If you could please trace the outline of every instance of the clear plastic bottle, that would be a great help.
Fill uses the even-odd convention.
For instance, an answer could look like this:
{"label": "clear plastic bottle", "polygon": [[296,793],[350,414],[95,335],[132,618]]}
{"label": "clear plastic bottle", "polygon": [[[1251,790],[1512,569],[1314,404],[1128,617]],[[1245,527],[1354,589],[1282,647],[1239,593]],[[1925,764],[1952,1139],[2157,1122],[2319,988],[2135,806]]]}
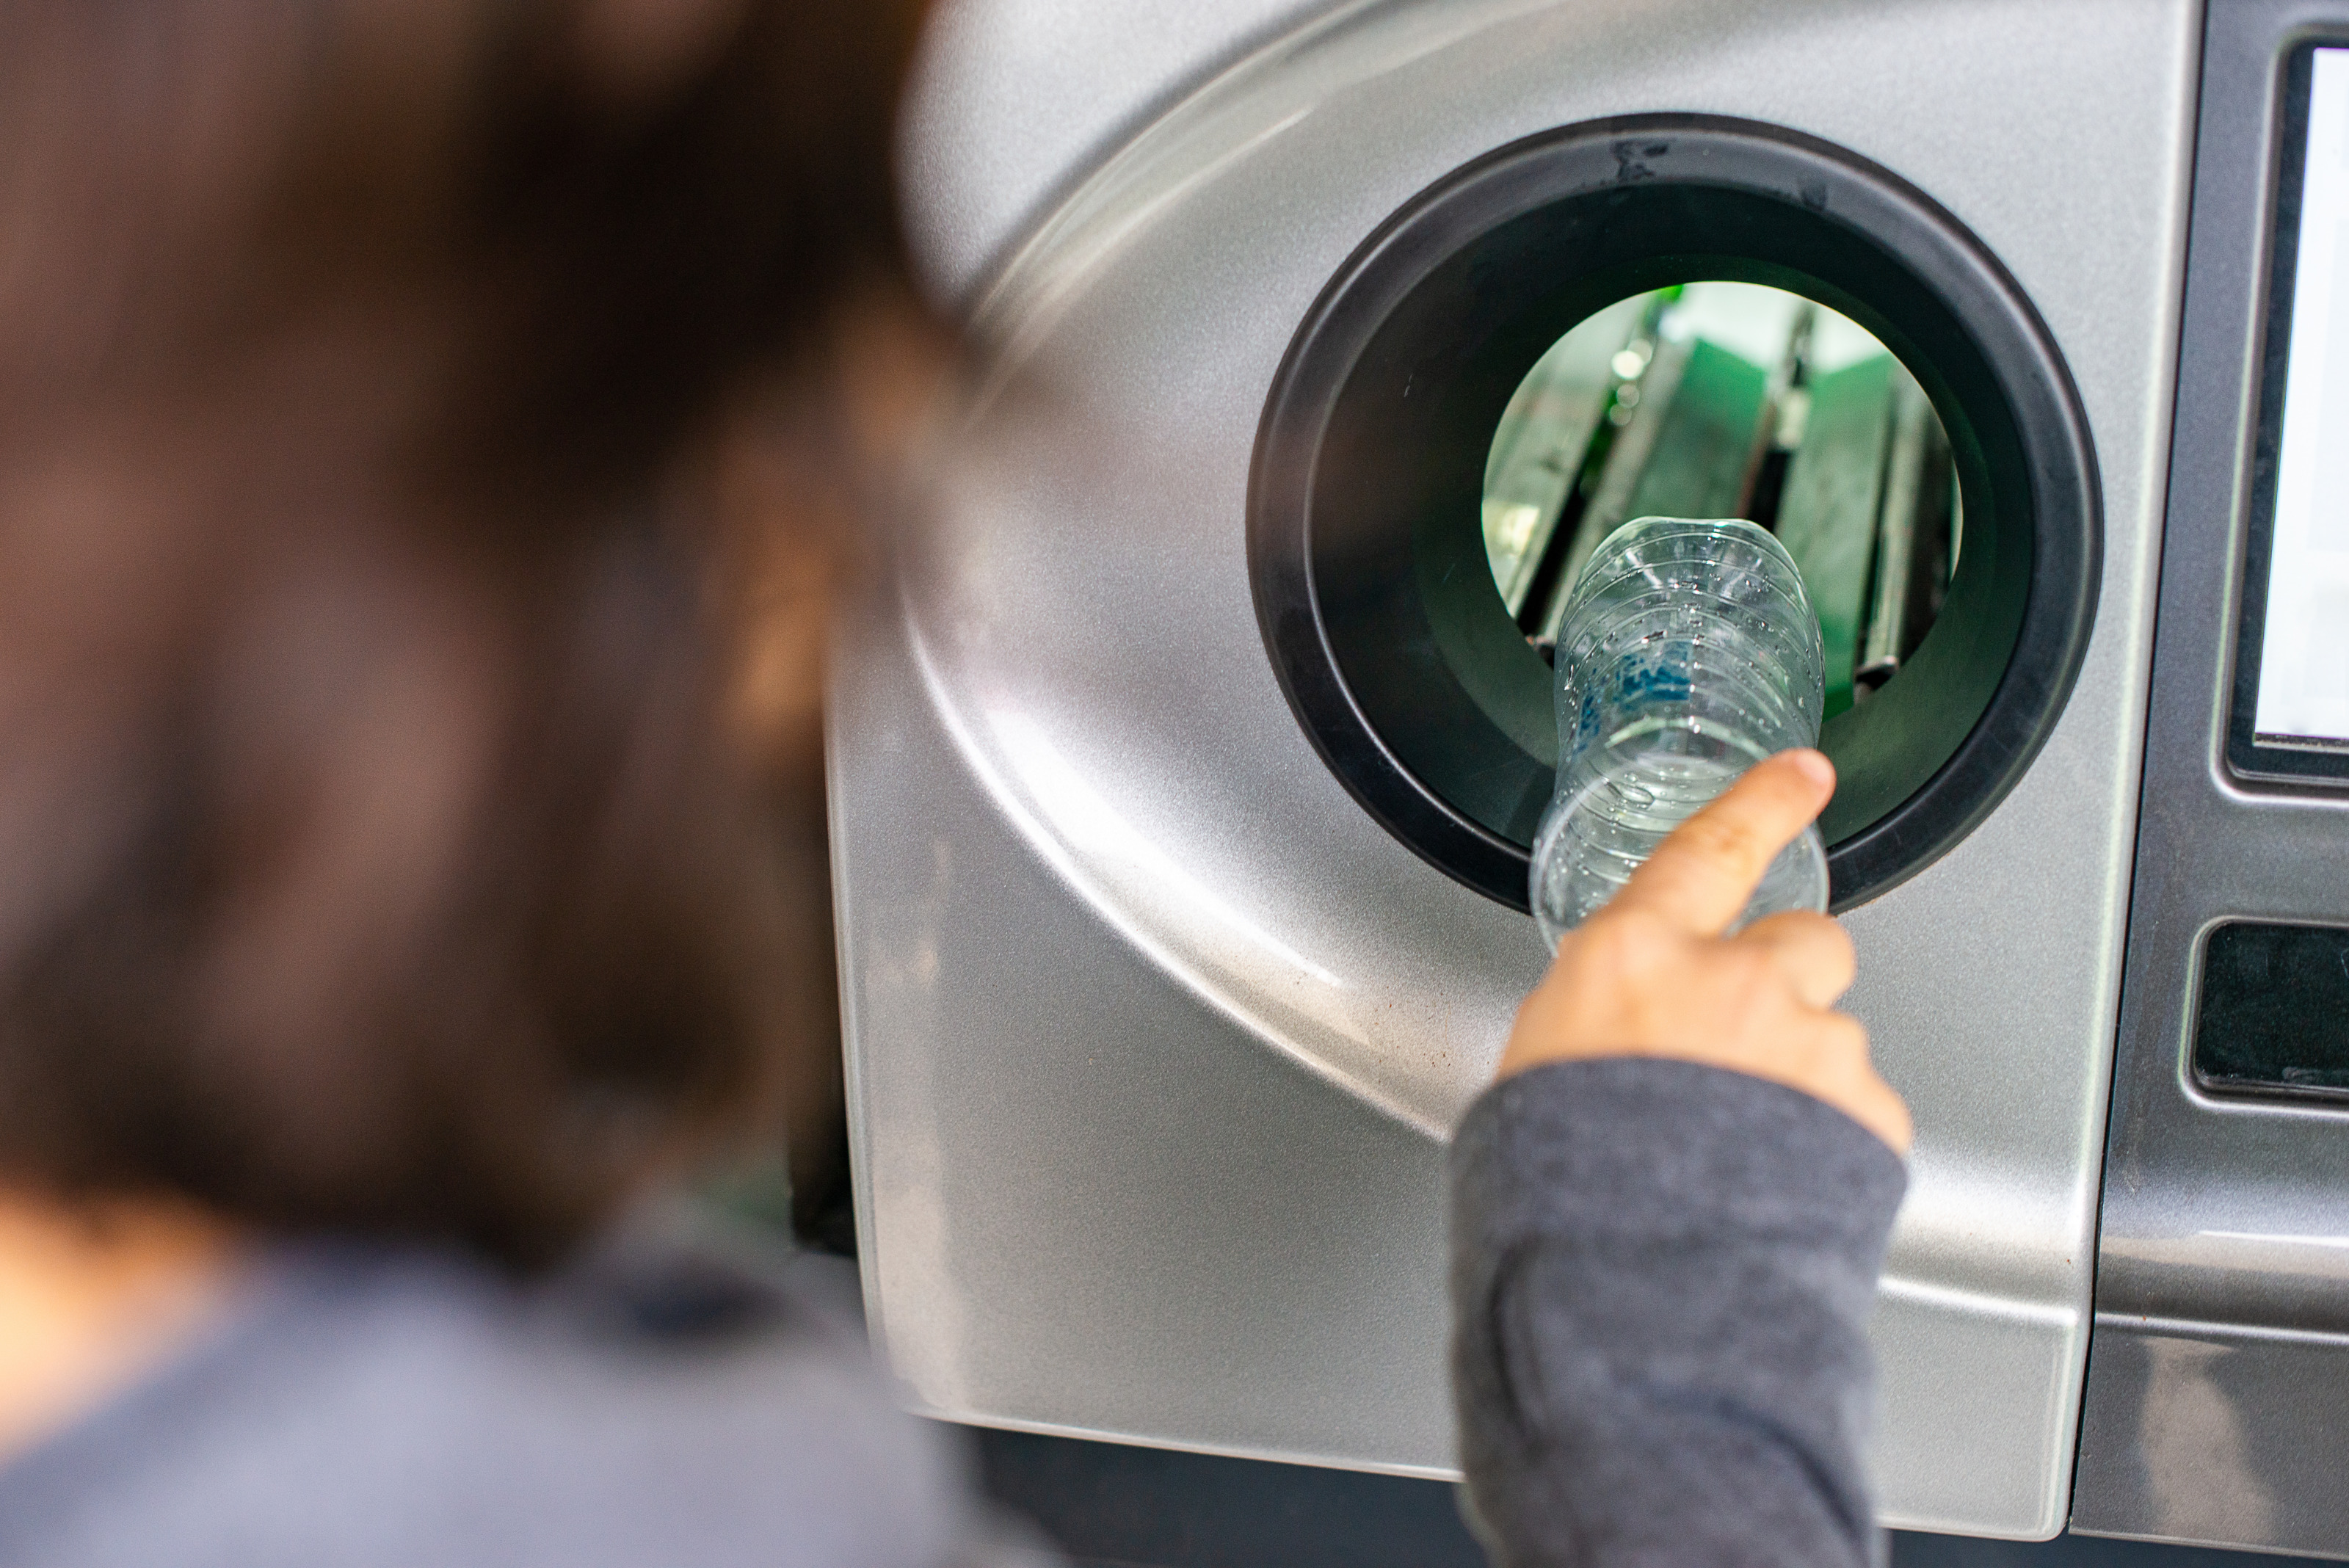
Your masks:
{"label": "clear plastic bottle", "polygon": [[[1775,537],[1748,521],[1644,517],[1626,524],[1603,539],[1577,579],[1560,620],[1556,667],[1560,753],[1556,794],[1536,837],[1529,898],[1545,938],[1552,946],[1611,897],[1671,830],[1721,793],[1753,763],[1784,749],[1816,744],[1824,701],[1821,633],[1795,563]],[[1828,885],[1824,845],[1812,826],[1775,859],[1736,926],[1784,909],[1825,909]]]}

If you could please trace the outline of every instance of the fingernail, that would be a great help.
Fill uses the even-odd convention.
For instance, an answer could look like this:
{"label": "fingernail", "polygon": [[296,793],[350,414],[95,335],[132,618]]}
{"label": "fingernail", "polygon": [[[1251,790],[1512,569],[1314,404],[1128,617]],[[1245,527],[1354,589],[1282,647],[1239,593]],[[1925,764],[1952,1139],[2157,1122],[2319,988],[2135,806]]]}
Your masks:
{"label": "fingernail", "polygon": [[1819,751],[1809,749],[1800,749],[1788,753],[1794,758],[1795,764],[1816,785],[1831,788],[1836,782],[1836,773],[1832,763]]}

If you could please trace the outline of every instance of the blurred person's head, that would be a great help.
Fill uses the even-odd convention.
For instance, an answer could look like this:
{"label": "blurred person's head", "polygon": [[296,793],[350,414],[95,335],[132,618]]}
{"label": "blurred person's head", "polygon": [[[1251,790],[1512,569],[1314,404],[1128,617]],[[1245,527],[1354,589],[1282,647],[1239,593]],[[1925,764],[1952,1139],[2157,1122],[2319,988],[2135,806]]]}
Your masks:
{"label": "blurred person's head", "polygon": [[551,1258],[636,1189],[724,1136],[764,1124],[818,969],[794,958],[791,877],[760,801],[812,712],[806,616],[770,618],[765,647],[737,635],[761,593],[815,600],[848,438],[832,394],[844,316],[899,295],[889,134],[917,7],[892,0],[0,0],[0,1188],[73,1204],[173,1195],[252,1226],[454,1238],[521,1263]]}

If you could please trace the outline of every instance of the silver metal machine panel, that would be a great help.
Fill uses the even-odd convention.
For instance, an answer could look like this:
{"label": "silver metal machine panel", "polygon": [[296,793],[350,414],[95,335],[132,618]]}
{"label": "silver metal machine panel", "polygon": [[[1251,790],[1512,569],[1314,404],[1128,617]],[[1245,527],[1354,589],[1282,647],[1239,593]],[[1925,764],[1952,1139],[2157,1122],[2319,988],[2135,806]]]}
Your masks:
{"label": "silver metal machine panel", "polygon": [[1102,0],[940,0],[930,19],[906,105],[902,163],[916,265],[932,297],[949,306],[963,306],[1013,244],[1086,170],[1206,73],[1310,12],[1328,9],[1331,0],[1181,0],[1180,4],[1106,4]]}
{"label": "silver metal machine panel", "polygon": [[[2266,780],[2230,763],[2230,719],[2259,701],[2238,681],[2239,641],[2263,465],[2260,429],[2282,389],[2267,327],[2293,280],[2275,277],[2281,161],[2294,130],[2284,112],[2286,64],[2301,46],[2325,42],[2349,63],[2349,5],[2334,0],[2214,0],[2208,20],[2177,421],[2146,775],[2103,1214],[2095,1349],[2086,1390],[2075,1523],[2096,1532],[2349,1556],[2349,1490],[2342,1480],[2349,1442],[2349,1105],[2342,1097],[2231,1093],[2198,1080],[2193,1065],[2208,945],[2228,922],[2320,929],[2349,927],[2349,796],[2341,775]],[[2303,331],[2292,343],[2295,391],[2327,369],[2336,389],[2349,363],[2349,335],[2334,311],[2329,345]],[[2337,645],[2345,630],[2336,609],[2323,619],[2333,657],[2306,664],[2338,696],[2349,677]],[[2332,426],[2323,454],[2338,462],[2344,409],[2337,389],[2319,410]],[[2338,192],[2343,151],[2336,84],[2328,171]],[[2339,540],[2343,495],[2324,494],[2327,530]],[[2315,275],[2339,298],[2344,268]]]}
{"label": "silver metal machine panel", "polygon": [[2198,10],[2185,0],[1380,0],[1341,7],[1254,53],[1171,108],[1081,183],[1013,256],[973,313],[988,358],[923,524],[902,540],[869,612],[846,621],[832,692],[832,799],[863,1266],[871,1320],[919,1408],[962,1420],[1415,1474],[1450,1475],[1440,1181],[1447,1130],[1483,1085],[1544,958],[1529,919],[1445,877],[1386,833],[1332,777],[1282,697],[1257,624],[1243,541],[1251,459],[1268,386],[1313,300],[1365,235],[1432,181],[1516,138],[1600,116],[1682,109],[1763,119],[1843,145],[1921,188],[1996,253],[2043,316],[2085,403],[2102,480],[2105,552],[2093,639],[2065,713],[2018,787],[1940,862],[1845,917],[1862,962],[1851,1004],[1916,1113],[1919,1142],[1874,1328],[1885,1375],[1876,1465],[1891,1522],[2030,1538],[2062,1528],[2070,1494],[2145,694],[2183,235]]}

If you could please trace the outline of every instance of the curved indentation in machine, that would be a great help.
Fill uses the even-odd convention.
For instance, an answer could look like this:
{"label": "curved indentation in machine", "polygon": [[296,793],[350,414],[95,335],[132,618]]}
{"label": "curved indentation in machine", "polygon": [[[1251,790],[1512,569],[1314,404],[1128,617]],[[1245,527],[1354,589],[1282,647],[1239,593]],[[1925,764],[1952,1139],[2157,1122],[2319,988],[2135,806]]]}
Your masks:
{"label": "curved indentation in machine", "polygon": [[1258,619],[1286,693],[1321,755],[1359,802],[1409,846],[1464,884],[1522,909],[1528,846],[1551,789],[1555,743],[1549,670],[1495,588],[1478,518],[1493,432],[1529,369],[1568,328],[1628,295],[1696,279],[1765,284],[1806,296],[1863,325],[1904,364],[1940,420],[1962,502],[1964,543],[1930,634],[1867,701],[1831,718],[1821,738],[1843,780],[1823,823],[1839,909],[1896,885],[1946,851],[1987,816],[2026,770],[2062,711],[2087,644],[2100,573],[2101,524],[2093,452],[2067,370],[2028,299],[1988,250],[1937,203],[1881,168],[1822,140],[1764,125],[1709,116],[1654,115],[1595,121],[1530,138],[1480,159],[1423,192],[1355,252],[1299,327],[1266,406],[1249,495],[1248,547]]}

